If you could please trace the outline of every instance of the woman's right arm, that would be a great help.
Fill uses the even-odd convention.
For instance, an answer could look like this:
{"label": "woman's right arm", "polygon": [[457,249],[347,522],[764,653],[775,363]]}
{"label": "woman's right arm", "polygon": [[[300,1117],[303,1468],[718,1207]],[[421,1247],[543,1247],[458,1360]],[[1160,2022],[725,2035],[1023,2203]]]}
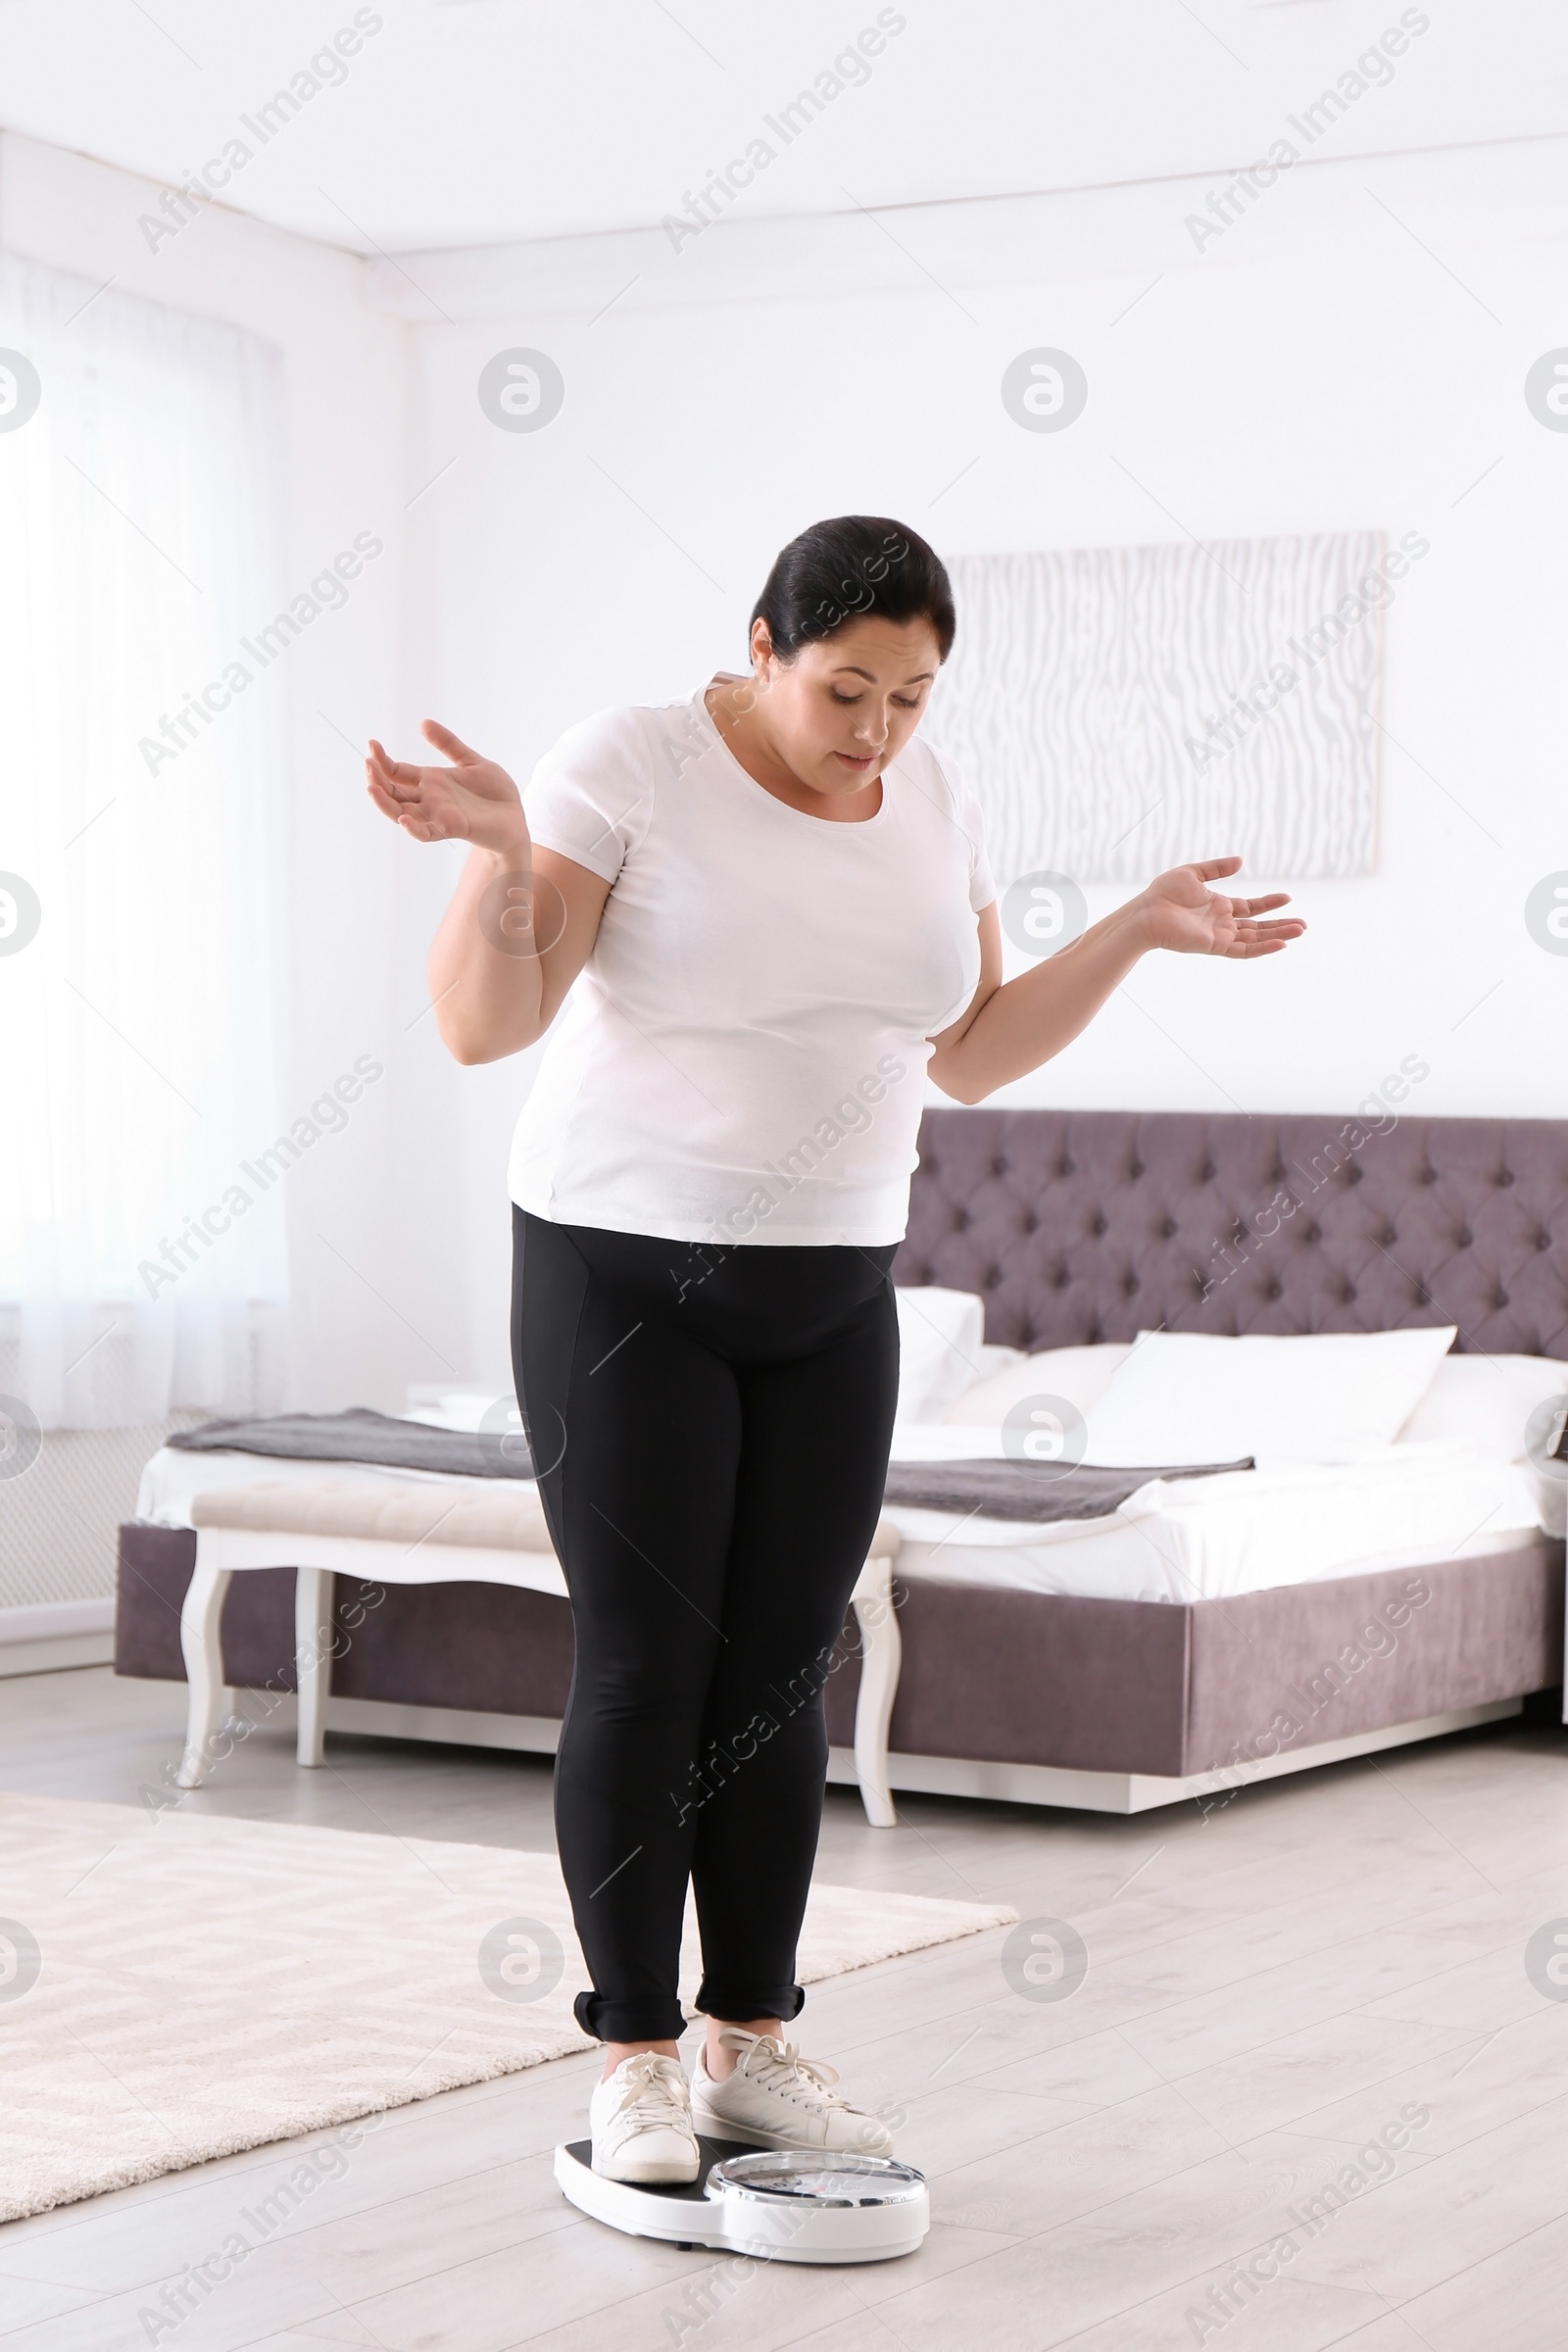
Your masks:
{"label": "woman's right arm", "polygon": [[434,721],[425,720],[420,731],[453,764],[432,767],[393,760],[373,738],[366,765],[369,796],[382,812],[417,841],[467,840],[471,851],[430,950],[427,976],[442,1041],[462,1064],[497,1060],[531,1046],[546,1032],[592,950],[611,885],[596,873],[553,851],[534,848],[512,776]]}

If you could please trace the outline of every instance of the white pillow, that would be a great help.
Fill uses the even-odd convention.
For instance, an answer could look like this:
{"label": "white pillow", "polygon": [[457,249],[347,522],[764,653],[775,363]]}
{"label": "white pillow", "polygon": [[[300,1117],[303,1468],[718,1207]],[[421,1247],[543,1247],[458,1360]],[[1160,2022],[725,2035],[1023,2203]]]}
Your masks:
{"label": "white pillow", "polygon": [[985,1307],[981,1296],[934,1286],[895,1286],[900,1331],[901,1357],[897,1422],[938,1420],[947,1404],[986,1368],[983,1360]]}
{"label": "white pillow", "polygon": [[1426,1392],[1455,1334],[1455,1327],[1428,1327],[1374,1334],[1262,1335],[1142,1334],[1091,1415],[1086,1460],[1108,1466],[1214,1463],[1250,1456],[1263,1461],[1348,1461],[1391,1445]]}
{"label": "white pillow", "polygon": [[1000,1426],[1013,1406],[1037,1396],[1064,1397],[1085,1420],[1103,1395],[1113,1374],[1130,1353],[1132,1343],[1107,1343],[1044,1350],[1021,1357],[1018,1362],[969,1386],[949,1404],[941,1419],[948,1424]]}
{"label": "white pillow", "polygon": [[1568,1364],[1544,1356],[1465,1354],[1446,1355],[1438,1366],[1430,1386],[1398,1432],[1399,1444],[1462,1441],[1486,1458],[1517,1462],[1526,1459],[1526,1425],[1531,1412],[1545,1399],[1568,1393]]}

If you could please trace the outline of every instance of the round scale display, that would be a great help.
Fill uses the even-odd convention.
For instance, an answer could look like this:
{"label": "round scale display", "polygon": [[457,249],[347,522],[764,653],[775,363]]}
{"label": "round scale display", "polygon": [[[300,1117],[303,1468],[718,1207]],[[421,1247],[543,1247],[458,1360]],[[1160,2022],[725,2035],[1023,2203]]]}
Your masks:
{"label": "round scale display", "polygon": [[709,2189],[758,2199],[806,2201],[821,2206],[865,2207],[910,2202],[924,2194],[924,2178],[917,2170],[890,2157],[792,2150],[756,2152],[717,2163],[709,2176]]}

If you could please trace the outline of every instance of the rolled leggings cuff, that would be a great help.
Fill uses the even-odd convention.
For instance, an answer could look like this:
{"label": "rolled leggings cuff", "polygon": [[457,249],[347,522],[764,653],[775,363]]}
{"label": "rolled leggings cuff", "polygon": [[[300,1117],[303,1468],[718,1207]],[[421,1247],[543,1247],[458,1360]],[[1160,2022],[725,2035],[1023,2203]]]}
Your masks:
{"label": "rolled leggings cuff", "polygon": [[797,1984],[758,1988],[714,1984],[705,1978],[696,1997],[694,2006],[701,2014],[728,2020],[776,2017],[782,2022],[789,2022],[801,2013],[806,1997],[804,1988]]}
{"label": "rolled leggings cuff", "polygon": [[582,2031],[604,2042],[625,2042],[665,2039],[678,2041],[689,2023],[679,2001],[667,1995],[642,1995],[621,1999],[585,1989],[576,1996],[572,2012]]}

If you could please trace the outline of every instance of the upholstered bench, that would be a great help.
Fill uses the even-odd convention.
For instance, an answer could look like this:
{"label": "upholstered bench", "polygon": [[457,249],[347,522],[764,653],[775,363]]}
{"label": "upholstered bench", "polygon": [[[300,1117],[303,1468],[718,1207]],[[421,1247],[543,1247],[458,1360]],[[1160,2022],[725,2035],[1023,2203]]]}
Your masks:
{"label": "upholstered bench", "polygon": [[[296,1567],[297,1758],[302,1767],[321,1765],[330,1674],[333,1574],[383,1584],[498,1583],[566,1596],[536,1486],[529,1482],[500,1479],[480,1493],[442,1485],[363,1480],[303,1483],[260,1482],[198,1493],[190,1507],[198,1556],[181,1613],[181,1642],[189,1689],[186,1740],[176,1784],[194,1789],[206,1776],[219,1731],[233,1708],[233,1694],[223,1684],[220,1631],[223,1600],[233,1573],[291,1564]],[[901,1664],[901,1642],[892,1592],[892,1564],[903,1541],[896,1527],[882,1519],[851,1599],[862,1641],[855,1740],[857,1777],[871,1825],[896,1826],[888,1774],[888,1731]]]}

